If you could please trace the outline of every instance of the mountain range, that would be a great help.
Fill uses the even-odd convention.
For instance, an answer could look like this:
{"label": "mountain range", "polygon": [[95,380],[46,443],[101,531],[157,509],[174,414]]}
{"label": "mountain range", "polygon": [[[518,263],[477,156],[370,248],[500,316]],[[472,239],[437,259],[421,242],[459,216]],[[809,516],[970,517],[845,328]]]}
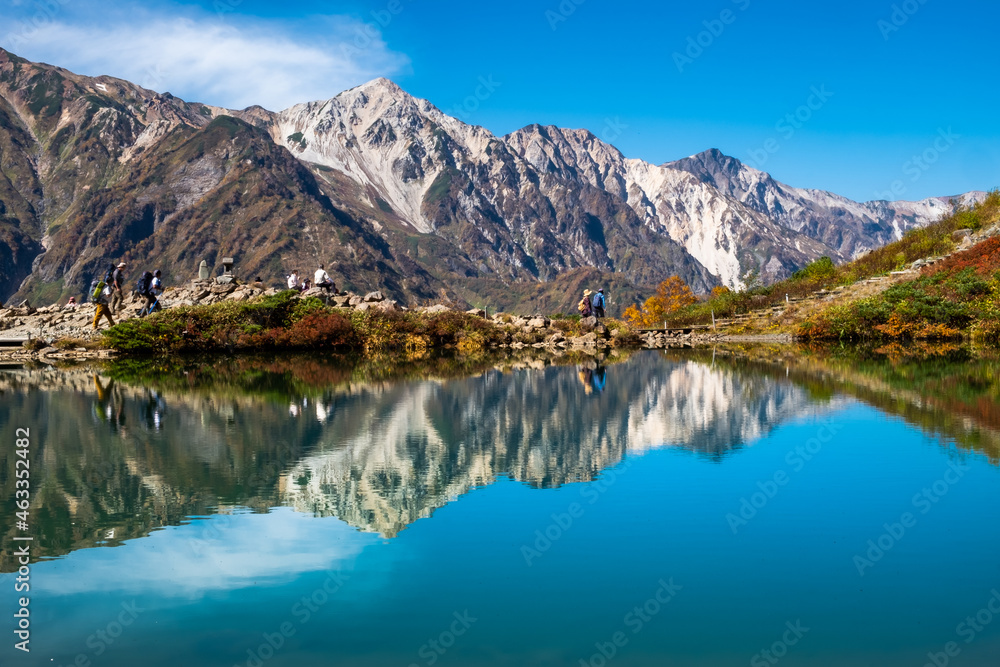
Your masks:
{"label": "mountain range", "polygon": [[[502,137],[444,114],[430,102],[412,97],[390,81],[380,78],[326,100],[301,104],[277,113],[256,107],[236,111],[187,101],[115,78],[81,76],[58,67],[30,62],[0,49],[0,299],[46,302],[82,292],[113,261],[126,260],[133,275],[146,268],[161,268],[169,284],[192,279],[202,259],[219,268],[223,257],[235,257],[237,275],[279,284],[292,268],[307,274],[323,262],[340,288],[361,292],[378,289],[409,305],[442,300],[521,312],[569,310],[583,287],[607,287],[612,313],[649,293],[658,282],[676,273],[700,293],[719,285],[741,288],[753,274],[770,283],[825,255],[841,263],[952,210],[949,196],[914,202],[855,202],[829,192],[793,188],[714,149],[660,166],[629,158],[588,131],[532,125]],[[975,191],[958,197],[966,203],[983,196]]]}

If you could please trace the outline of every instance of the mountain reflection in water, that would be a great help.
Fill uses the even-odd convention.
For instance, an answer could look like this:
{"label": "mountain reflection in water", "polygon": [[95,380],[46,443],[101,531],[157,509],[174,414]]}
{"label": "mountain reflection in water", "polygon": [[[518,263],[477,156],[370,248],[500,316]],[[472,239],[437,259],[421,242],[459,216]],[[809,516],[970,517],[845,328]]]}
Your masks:
{"label": "mountain reflection in water", "polygon": [[[8,441],[19,424],[33,423],[32,478],[36,494],[36,556],[59,556],[79,548],[112,545],[194,517],[246,508],[259,513],[280,505],[317,516],[335,516],[361,530],[390,537],[470,490],[506,476],[533,487],[548,488],[593,479],[631,454],[669,446],[719,463],[784,422],[816,416],[851,400],[831,389],[822,369],[805,370],[693,352],[647,352],[620,363],[549,365],[536,361],[498,369],[488,365],[438,374],[426,365],[413,374],[375,372],[353,361],[333,358],[236,359],[212,363],[185,362],[169,367],[114,365],[98,370],[16,370],[0,373],[0,432]],[[14,478],[0,478],[8,516],[14,512]],[[2,571],[16,569],[9,554],[4,552]]]}

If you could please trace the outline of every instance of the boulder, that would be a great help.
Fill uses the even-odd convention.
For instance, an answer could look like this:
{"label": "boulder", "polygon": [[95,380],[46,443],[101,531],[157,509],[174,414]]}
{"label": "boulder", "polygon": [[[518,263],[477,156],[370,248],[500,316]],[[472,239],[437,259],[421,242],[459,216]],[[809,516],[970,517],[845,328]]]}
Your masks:
{"label": "boulder", "polygon": [[380,291],[375,291],[369,293],[364,296],[364,301],[370,303],[383,301],[384,297]]}
{"label": "boulder", "polygon": [[485,310],[476,308],[474,308],[465,312],[468,314],[485,319],[486,319],[487,315]]}
{"label": "boulder", "polygon": [[383,312],[397,312],[401,310],[401,308],[396,300],[387,300],[385,301],[377,302],[370,304],[371,308],[379,310]]}
{"label": "boulder", "polygon": [[316,287],[314,287],[302,293],[302,297],[313,297],[322,298],[326,296],[326,293],[324,289]]}
{"label": "boulder", "polygon": [[336,307],[348,307],[350,304],[350,300],[351,300],[349,296],[337,296],[333,298],[333,305]]}
{"label": "boulder", "polygon": [[598,322],[597,318],[593,316],[589,316],[591,317],[582,318],[580,322],[581,327],[586,330],[592,330],[597,326]]}
{"label": "boulder", "polygon": [[366,302],[363,302],[355,306],[355,310],[361,312],[365,312],[371,309],[374,306],[370,303]]}
{"label": "boulder", "polygon": [[437,314],[451,311],[449,307],[443,304],[435,304],[435,305],[418,309],[418,311],[427,314]]}
{"label": "boulder", "polygon": [[550,324],[550,319],[542,316],[536,316],[527,322],[528,325],[532,327],[540,329],[547,328]]}
{"label": "boulder", "polygon": [[355,307],[355,308],[366,302],[364,298],[359,296],[355,295],[350,297],[348,302],[350,306]]}

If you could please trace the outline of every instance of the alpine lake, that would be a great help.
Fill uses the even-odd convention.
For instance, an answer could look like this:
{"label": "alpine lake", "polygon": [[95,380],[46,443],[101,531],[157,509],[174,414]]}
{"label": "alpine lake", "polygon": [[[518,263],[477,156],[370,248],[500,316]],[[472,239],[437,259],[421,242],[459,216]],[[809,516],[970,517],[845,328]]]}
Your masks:
{"label": "alpine lake", "polygon": [[874,348],[730,347],[628,352],[605,358],[354,358],[320,355],[117,361],[96,366],[0,368],[0,567],[0,666],[154,667],[719,666],[975,667],[1000,664],[1000,351],[949,345]]}

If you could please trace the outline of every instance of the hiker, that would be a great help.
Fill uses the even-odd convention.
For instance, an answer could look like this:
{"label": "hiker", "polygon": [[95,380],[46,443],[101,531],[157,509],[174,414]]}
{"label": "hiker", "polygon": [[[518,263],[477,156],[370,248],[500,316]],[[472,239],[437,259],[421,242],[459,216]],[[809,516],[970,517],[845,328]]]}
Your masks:
{"label": "hiker", "polygon": [[124,299],[124,270],[126,267],[126,262],[120,262],[117,266],[111,277],[110,283],[111,287],[110,309],[112,313],[117,313],[119,308],[123,305]]}
{"label": "hiker", "polygon": [[94,300],[97,308],[93,322],[93,329],[98,330],[100,320],[102,316],[106,317],[111,326],[115,326],[115,322],[112,316],[112,312],[109,305],[110,300],[112,297],[112,286],[106,285],[102,290],[95,295]]}
{"label": "hiker", "polygon": [[324,265],[320,264],[319,269],[315,272],[314,279],[314,285],[315,287],[324,289],[328,295],[332,291],[336,292],[336,286],[325,269]]}
{"label": "hiker", "polygon": [[583,318],[590,317],[592,314],[592,309],[591,300],[592,290],[586,289],[583,293],[583,297],[578,305],[578,309]]}
{"label": "hiker", "polygon": [[288,277],[287,282],[288,289],[291,290],[301,291],[300,288],[299,278],[297,270],[293,270]]}
{"label": "hiker", "polygon": [[154,275],[150,271],[145,271],[137,283],[136,288],[136,293],[145,299],[145,303],[137,314],[138,317],[143,317],[151,312],[151,307],[155,302],[155,298],[152,294],[151,289]]}
{"label": "hiker", "polygon": [[66,304],[63,308],[63,310],[74,310],[79,306],[76,302],[75,297],[71,296]]}
{"label": "hiker", "polygon": [[605,300],[603,288],[600,288],[593,299],[593,313],[596,318],[600,319],[605,317]]}
{"label": "hiker", "polygon": [[312,286],[309,279],[307,277],[302,283],[300,286],[300,290],[301,292],[305,292],[309,290]]}
{"label": "hiker", "polygon": [[255,289],[259,289],[262,290],[266,288],[261,277],[257,276],[255,280],[252,284],[251,287]]}
{"label": "hiker", "polygon": [[164,291],[160,270],[155,270],[152,275],[145,294],[143,295],[146,299],[146,303],[138,316],[142,317],[162,309],[159,299]]}

